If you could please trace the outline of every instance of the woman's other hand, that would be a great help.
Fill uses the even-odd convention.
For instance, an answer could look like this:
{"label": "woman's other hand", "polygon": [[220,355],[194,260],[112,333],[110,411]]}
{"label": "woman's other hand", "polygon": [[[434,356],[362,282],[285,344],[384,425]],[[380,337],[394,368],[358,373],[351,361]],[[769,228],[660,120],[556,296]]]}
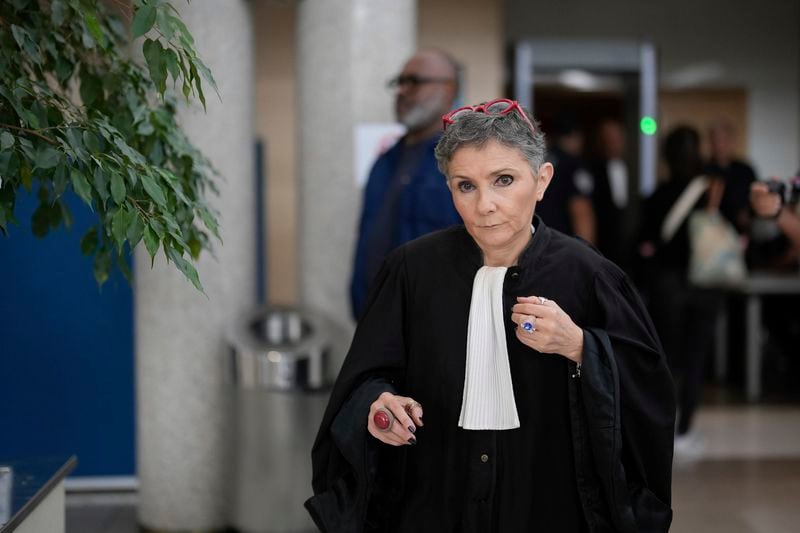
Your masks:
{"label": "woman's other hand", "polygon": [[582,363],[583,337],[583,330],[575,324],[569,316],[554,301],[536,296],[516,298],[518,303],[512,307],[512,321],[517,325],[516,334],[518,339],[524,344],[541,353],[560,354],[577,363]]}
{"label": "woman's other hand", "polygon": [[[424,425],[422,421],[423,411],[421,405],[411,398],[392,394],[388,392],[384,392],[371,404],[368,419],[367,427],[370,434],[380,441],[393,446],[398,446],[417,443],[414,435],[416,428]],[[382,408],[390,412],[389,421],[389,427],[383,431],[375,424],[375,416]]]}

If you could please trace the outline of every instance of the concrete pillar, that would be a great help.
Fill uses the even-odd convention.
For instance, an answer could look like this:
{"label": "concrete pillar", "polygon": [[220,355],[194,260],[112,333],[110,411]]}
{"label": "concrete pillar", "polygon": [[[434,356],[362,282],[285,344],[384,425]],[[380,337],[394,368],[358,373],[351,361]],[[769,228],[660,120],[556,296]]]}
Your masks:
{"label": "concrete pillar", "polygon": [[354,160],[354,127],[361,122],[388,122],[393,120],[392,92],[386,89],[386,81],[397,73],[415,48],[416,4],[415,0],[305,0],[299,4],[298,31],[298,84],[299,90],[300,168],[300,294],[303,303],[324,313],[342,324],[350,324],[349,287],[358,217],[361,205],[361,190],[355,185]]}
{"label": "concrete pillar", "polygon": [[224,245],[215,242],[215,258],[205,252],[197,267],[208,298],[194,289],[172,265],[166,265],[159,256],[152,271],[146,251],[140,247],[135,258],[136,381],[137,385],[137,464],[140,487],[139,521],[142,526],[161,531],[210,531],[227,526],[230,425],[223,371],[226,331],[239,316],[255,304],[255,198],[253,162],[253,41],[249,1],[233,0],[221,4],[213,0],[194,0],[191,4],[181,1],[173,2],[196,39],[199,54],[210,67],[218,83],[222,102],[207,86],[207,114],[197,105],[180,110],[180,119],[193,143],[208,157],[224,178],[218,181],[220,196],[210,200],[221,213],[221,229]]}

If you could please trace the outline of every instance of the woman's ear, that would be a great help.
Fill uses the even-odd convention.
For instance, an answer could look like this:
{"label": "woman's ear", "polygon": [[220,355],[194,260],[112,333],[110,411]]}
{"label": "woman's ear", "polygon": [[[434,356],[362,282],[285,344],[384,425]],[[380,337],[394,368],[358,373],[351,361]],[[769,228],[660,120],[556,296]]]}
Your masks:
{"label": "woman's ear", "polygon": [[547,162],[540,165],[537,180],[537,201],[541,201],[547,188],[552,180],[554,172],[554,168],[552,164]]}

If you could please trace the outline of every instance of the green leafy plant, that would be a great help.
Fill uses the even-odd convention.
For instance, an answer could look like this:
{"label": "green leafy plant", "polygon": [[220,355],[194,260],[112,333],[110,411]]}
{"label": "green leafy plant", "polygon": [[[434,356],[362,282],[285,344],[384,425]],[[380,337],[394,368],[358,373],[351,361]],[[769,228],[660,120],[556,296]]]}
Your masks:
{"label": "green leafy plant", "polygon": [[[206,201],[209,192],[216,193],[214,168],[190,142],[176,121],[177,90],[187,101],[197,97],[205,108],[202,79],[217,91],[212,75],[197,54],[193,38],[173,6],[164,0],[135,0],[131,3],[90,0],[1,0],[0,5],[0,232],[7,234],[8,223],[14,223],[14,205],[20,187],[30,192],[36,187],[39,204],[32,218],[32,232],[39,237],[62,225],[68,228],[73,220],[62,198],[70,188],[97,214],[98,223],[83,236],[79,246],[84,254],[94,257],[94,277],[101,286],[115,263],[130,280],[126,254],[142,241],[153,260],[159,250],[202,292],[202,287],[192,261],[211,246],[209,232],[219,239],[217,214]],[[141,42],[143,61],[137,62],[131,56],[131,42]]]}

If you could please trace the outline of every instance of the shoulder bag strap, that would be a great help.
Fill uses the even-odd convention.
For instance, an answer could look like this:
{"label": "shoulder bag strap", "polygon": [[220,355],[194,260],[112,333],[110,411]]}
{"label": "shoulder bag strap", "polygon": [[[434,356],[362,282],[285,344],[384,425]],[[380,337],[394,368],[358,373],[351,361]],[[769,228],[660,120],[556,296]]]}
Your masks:
{"label": "shoulder bag strap", "polygon": [[662,224],[661,233],[662,242],[666,243],[670,241],[678,229],[689,214],[696,203],[708,187],[709,181],[707,177],[702,175],[694,178],[681,194],[677,200],[670,209]]}

